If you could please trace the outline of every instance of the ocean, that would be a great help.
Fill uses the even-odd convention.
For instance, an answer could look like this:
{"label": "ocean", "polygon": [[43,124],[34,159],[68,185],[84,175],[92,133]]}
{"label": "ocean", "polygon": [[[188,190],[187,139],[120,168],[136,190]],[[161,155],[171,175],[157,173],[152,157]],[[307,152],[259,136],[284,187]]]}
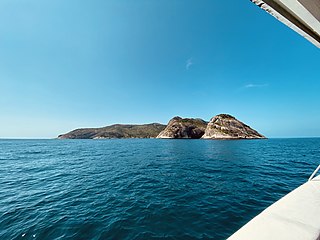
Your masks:
{"label": "ocean", "polygon": [[225,239],[272,203],[305,182],[320,162],[320,138],[302,138],[298,139],[239,140],[180,140],[146,139],[78,140],[0,140],[0,239],[118,239]]}

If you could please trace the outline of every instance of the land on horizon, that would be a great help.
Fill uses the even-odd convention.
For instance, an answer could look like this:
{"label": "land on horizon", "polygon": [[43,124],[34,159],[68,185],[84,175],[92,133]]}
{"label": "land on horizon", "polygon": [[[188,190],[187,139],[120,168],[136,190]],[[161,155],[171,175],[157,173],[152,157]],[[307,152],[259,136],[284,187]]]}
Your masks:
{"label": "land on horizon", "polygon": [[208,139],[263,139],[267,138],[245,124],[241,122],[234,117],[228,114],[219,114],[207,122],[199,118],[182,118],[177,116],[171,119],[167,125],[163,125],[158,123],[145,124],[141,125],[123,124],[116,124],[100,128],[89,128],[77,129],[65,134],[58,135],[58,139],[101,139],[124,138],[151,138],[174,139],[201,139],[199,138]]}

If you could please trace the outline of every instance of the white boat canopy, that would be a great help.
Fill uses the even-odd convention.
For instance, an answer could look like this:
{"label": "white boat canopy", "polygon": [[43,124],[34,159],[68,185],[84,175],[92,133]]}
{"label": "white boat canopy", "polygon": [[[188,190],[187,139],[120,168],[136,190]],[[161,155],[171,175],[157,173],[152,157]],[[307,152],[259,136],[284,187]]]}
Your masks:
{"label": "white boat canopy", "polygon": [[320,48],[320,0],[256,0],[251,0],[251,1],[294,30],[307,39],[315,45]]}

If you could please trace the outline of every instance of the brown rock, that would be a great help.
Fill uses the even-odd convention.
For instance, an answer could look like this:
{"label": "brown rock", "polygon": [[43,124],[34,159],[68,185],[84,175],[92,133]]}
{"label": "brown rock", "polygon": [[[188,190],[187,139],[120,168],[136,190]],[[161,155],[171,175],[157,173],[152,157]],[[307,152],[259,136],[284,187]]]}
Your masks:
{"label": "brown rock", "polygon": [[211,119],[206,128],[205,133],[202,137],[204,139],[265,139],[266,137],[259,133],[258,132],[247,125],[238,120],[234,117],[230,115],[226,114],[219,114]]}
{"label": "brown rock", "polygon": [[187,139],[197,139],[201,138],[205,131],[206,126],[207,124],[208,123],[201,119],[184,118],[178,117],[174,117],[174,118],[170,120],[167,126],[157,137],[158,138],[165,138],[178,139],[182,138]]}

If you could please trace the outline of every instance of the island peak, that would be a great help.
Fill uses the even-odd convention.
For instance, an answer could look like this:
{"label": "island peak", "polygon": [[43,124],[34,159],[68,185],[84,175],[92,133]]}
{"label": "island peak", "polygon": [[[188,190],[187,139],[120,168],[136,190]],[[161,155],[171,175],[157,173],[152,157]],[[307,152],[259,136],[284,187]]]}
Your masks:
{"label": "island peak", "polygon": [[204,139],[265,139],[266,137],[259,133],[258,132],[242,122],[238,120],[234,117],[228,114],[220,114],[213,117],[208,124],[204,134],[202,137]]}

